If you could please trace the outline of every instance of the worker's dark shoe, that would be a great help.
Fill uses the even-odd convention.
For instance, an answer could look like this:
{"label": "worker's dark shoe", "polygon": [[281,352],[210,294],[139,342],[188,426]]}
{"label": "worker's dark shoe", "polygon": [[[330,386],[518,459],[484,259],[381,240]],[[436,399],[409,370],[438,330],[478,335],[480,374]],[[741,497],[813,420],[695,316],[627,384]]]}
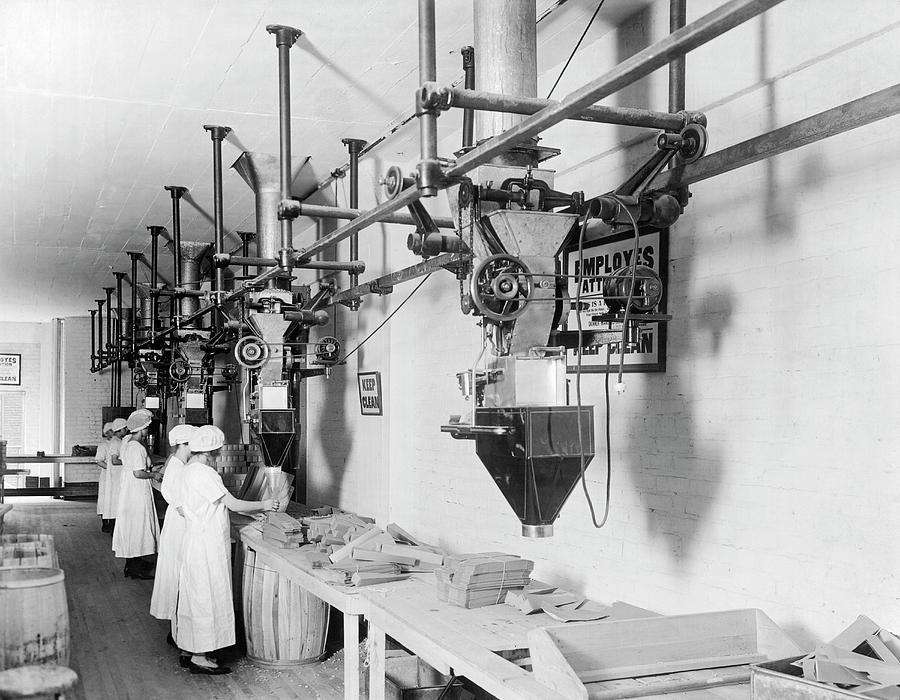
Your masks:
{"label": "worker's dark shoe", "polygon": [[180,655],[179,659],[179,663],[182,668],[189,668],[192,664],[190,655]]}
{"label": "worker's dark shoe", "polygon": [[174,639],[170,631],[167,635],[166,640],[167,644],[175,648],[177,648],[177,644]]}

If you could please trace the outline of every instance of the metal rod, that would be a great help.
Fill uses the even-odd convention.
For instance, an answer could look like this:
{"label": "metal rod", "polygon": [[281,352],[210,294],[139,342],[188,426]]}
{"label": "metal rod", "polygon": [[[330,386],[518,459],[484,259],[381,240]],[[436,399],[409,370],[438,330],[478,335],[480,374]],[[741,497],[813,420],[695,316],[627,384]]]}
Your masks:
{"label": "metal rod", "polygon": [[[241,231],[237,231],[237,233],[240,237],[242,242],[241,245],[241,257],[249,257],[249,245],[256,235],[254,232]],[[244,264],[242,268],[242,276],[246,278],[249,274],[249,270],[248,265]]]}
{"label": "metal rod", "polygon": [[313,243],[299,252],[298,257],[304,260],[308,260],[321,251],[332,247],[352,234],[370,225],[384,220],[384,216],[404,207],[420,199],[422,195],[416,187],[408,187],[394,198],[387,200],[381,204],[361,214],[356,218],[336,230]]}
{"label": "metal rod", "polygon": [[103,287],[106,297],[106,346],[107,357],[110,362],[112,359],[112,341],[113,337],[112,328],[112,294],[115,289],[114,287]]}
{"label": "metal rod", "polygon": [[[359,176],[358,172],[359,156],[360,152],[368,144],[363,139],[343,138],[342,143],[348,147],[349,157],[349,203],[351,209],[358,209]],[[350,236],[349,259],[354,262],[359,259],[358,244],[358,233],[354,233]],[[358,274],[351,271],[349,283],[351,287],[358,285]]]}
{"label": "metal rod", "polygon": [[[681,55],[669,62],[668,84],[669,90],[668,105],[669,111],[674,113],[685,109],[686,63],[685,55]],[[670,34],[682,29],[686,23],[686,8],[687,0],[670,0],[670,13],[669,30]]]}
{"label": "metal rod", "polygon": [[89,310],[91,317],[91,370],[93,371],[96,367],[96,312],[94,308]]}
{"label": "metal rod", "polygon": [[[283,200],[291,197],[292,174],[291,131],[290,49],[302,34],[300,30],[292,27],[280,25],[268,25],[265,30],[275,35],[278,54],[279,78],[279,117],[280,139],[280,164],[281,196]],[[281,219],[282,236],[280,256],[281,266],[288,271],[290,267],[289,253],[293,252],[292,223],[291,219]]]}
{"label": "metal rod", "polygon": [[450,179],[460,177],[474,168],[489,162],[515,145],[538,134],[573,114],[577,114],[595,102],[612,94],[668,63],[671,59],[692,50],[744,22],[779,4],[783,0],[730,0],[730,1],[653,45],[628,58],[610,71],[567,96],[561,102],[547,107],[466,154],[444,173]]}
{"label": "metal rod", "polygon": [[103,306],[105,302],[102,298],[95,301],[98,307],[97,310],[98,325],[97,330],[98,334],[97,338],[98,356],[98,370],[103,368],[104,355],[103,348]]}
{"label": "metal rod", "polygon": [[811,116],[762,135],[750,139],[704,157],[693,163],[661,173],[653,180],[650,186],[654,190],[675,188],[695,183],[753,163],[871,123],[900,113],[900,83],[891,87]]}
{"label": "metal rod", "polygon": [[[441,180],[441,172],[437,154],[437,108],[421,104],[422,90],[416,96],[416,111],[420,129],[420,150],[421,158],[418,167],[418,186],[423,196],[436,196]],[[419,0],[418,5],[419,69],[419,85],[436,81],[436,43],[435,0]]]}
{"label": "metal rod", "polygon": [[[188,192],[187,188],[180,186],[174,186],[170,185],[163,188],[170,192],[172,202],[173,218],[173,249],[174,267],[173,284],[176,288],[182,286],[181,273],[181,235],[180,202],[181,197]],[[181,316],[182,312],[181,305],[179,301],[176,311],[176,319]]]}
{"label": "metal rod", "polygon": [[123,279],[127,274],[117,271],[113,273],[116,278],[117,312],[117,322],[115,347],[116,401],[115,406],[121,406],[122,344],[122,333],[124,328],[123,317],[123,302],[122,295]]}
{"label": "metal rod", "polygon": [[357,260],[351,260],[346,262],[336,261],[312,261],[301,263],[296,263],[295,267],[303,269],[344,271],[349,272],[351,277],[358,279],[358,275],[364,272],[366,267],[365,262]]}
{"label": "metal rod", "polygon": [[[469,110],[477,110],[529,115],[533,115],[548,107],[559,105],[558,101],[534,97],[525,97],[450,87],[436,88],[433,99],[453,107]],[[584,109],[565,118],[573,120],[678,131],[686,125],[685,115],[628,107],[611,107],[600,105],[591,105]]]}
{"label": "metal rod", "polygon": [[[214,207],[215,249],[215,254],[224,253],[223,203],[222,186],[222,141],[232,129],[228,126],[204,125],[203,129],[209,132],[213,146],[213,173]],[[224,292],[224,269],[217,268],[214,275],[214,292]]]}
{"label": "metal rod", "polygon": [[151,263],[150,268],[151,272],[150,297],[150,333],[151,337],[156,334],[158,323],[158,298],[155,293],[158,283],[158,241],[160,232],[163,227],[157,226],[147,226],[151,236]]}
{"label": "metal rod", "polygon": [[138,260],[141,256],[140,252],[129,251],[127,253],[131,260],[131,304],[132,314],[130,334],[130,342],[131,362],[136,364],[137,360],[136,350],[137,326],[139,317],[137,305],[137,268]]}
{"label": "metal rod", "polygon": [[[461,48],[462,62],[464,73],[464,86],[466,90],[475,90],[475,51],[473,46],[465,46]],[[462,147],[467,148],[474,145],[474,110],[470,108],[464,110],[463,116],[462,137]]]}
{"label": "metal rod", "polygon": [[[323,205],[311,204],[294,200],[282,203],[282,210],[289,210],[293,216],[306,216],[316,218],[327,218],[351,220],[360,216],[363,212],[358,209],[345,208]],[[377,223],[389,223],[414,226],[418,224],[409,213],[403,212],[395,212],[383,216]],[[439,228],[450,229],[455,229],[455,223],[452,217],[438,216],[432,216],[432,220]]]}
{"label": "metal rod", "polygon": [[332,297],[331,304],[345,303],[366,295],[376,293],[384,294],[389,293],[395,285],[424,276],[439,269],[459,264],[472,258],[470,253],[447,253],[435,257],[362,284],[356,287],[342,291]]}

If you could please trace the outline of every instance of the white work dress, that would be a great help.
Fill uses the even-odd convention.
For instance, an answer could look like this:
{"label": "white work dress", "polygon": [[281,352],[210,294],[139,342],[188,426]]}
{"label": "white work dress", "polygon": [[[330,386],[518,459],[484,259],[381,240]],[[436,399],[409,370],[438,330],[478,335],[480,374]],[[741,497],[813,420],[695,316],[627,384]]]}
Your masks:
{"label": "white work dress", "polygon": [[191,461],[185,469],[183,511],[185,518],[185,532],[182,546],[176,615],[173,621],[175,642],[180,649],[194,653],[203,653],[230,646],[235,643],[235,621],[232,596],[229,521],[223,498],[227,493],[221,478],[215,470],[199,462]]}
{"label": "white work dress", "polygon": [[171,455],[166,464],[160,490],[168,504],[160,537],[154,584],[150,606],[150,614],[159,619],[172,619],[175,614],[178,595],[179,562],[185,526],[184,517],[177,511],[183,500],[184,478],[186,466],[177,456]]}
{"label": "white work dress", "polygon": [[132,473],[142,471],[151,464],[145,448],[141,443],[134,440],[124,441],[121,454],[122,469],[115,528],[113,535],[112,548],[116,556],[122,558],[133,558],[155,553],[157,549],[159,528],[150,480],[136,478]]}
{"label": "white work dress", "polygon": [[[98,485],[97,514],[104,518],[109,517],[105,515],[104,506],[108,498],[108,469],[99,467]],[[97,447],[95,459],[99,462],[101,461],[108,465],[108,440],[104,439]]]}
{"label": "white work dress", "polygon": [[114,436],[107,442],[105,454],[107,469],[100,471],[105,473],[105,493],[101,491],[102,497],[98,494],[98,510],[106,520],[116,518],[122,470],[122,465],[113,463],[113,458],[119,458],[123,440]]}

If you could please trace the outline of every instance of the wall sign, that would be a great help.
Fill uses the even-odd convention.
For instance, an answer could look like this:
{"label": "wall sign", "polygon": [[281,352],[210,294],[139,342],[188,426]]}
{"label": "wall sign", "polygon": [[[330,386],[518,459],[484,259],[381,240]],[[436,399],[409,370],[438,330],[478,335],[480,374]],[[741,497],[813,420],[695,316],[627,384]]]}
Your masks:
{"label": "wall sign", "polygon": [[[607,329],[609,323],[596,319],[606,309],[602,291],[603,278],[631,264],[635,243],[633,232],[628,232],[585,244],[582,251],[583,273],[581,300],[590,307],[581,311],[582,330],[586,332]],[[666,322],[651,321],[632,325],[624,359],[624,372],[664,372],[666,368]],[[666,313],[668,253],[668,229],[642,229],[637,254],[638,264],[645,265],[655,271],[662,279],[664,291],[661,301],[657,308],[658,313]],[[617,371],[620,355],[620,342],[611,344],[590,345],[583,349],[582,372]],[[579,252],[577,246],[565,249],[565,273],[573,276],[568,279],[568,291],[574,304],[577,291],[577,276],[579,269]],[[567,352],[568,372],[574,372],[577,359],[573,349]],[[566,328],[571,331],[577,330],[576,311],[570,311]],[[630,317],[638,320],[641,315],[635,314]],[[607,365],[607,347],[611,351]]]}
{"label": "wall sign", "polygon": [[383,411],[382,406],[382,394],[381,387],[380,372],[376,371],[358,373],[358,383],[361,413],[363,415],[382,415]]}
{"label": "wall sign", "polygon": [[0,386],[17,386],[21,385],[21,354],[0,353]]}

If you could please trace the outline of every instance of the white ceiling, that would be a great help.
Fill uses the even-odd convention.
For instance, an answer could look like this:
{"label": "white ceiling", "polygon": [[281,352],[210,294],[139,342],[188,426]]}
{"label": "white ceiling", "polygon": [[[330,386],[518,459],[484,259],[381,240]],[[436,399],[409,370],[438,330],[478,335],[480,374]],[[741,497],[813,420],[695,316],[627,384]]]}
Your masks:
{"label": "white ceiling", "polygon": [[[171,200],[163,185],[183,185],[191,190],[182,205],[183,238],[212,241],[212,146],[203,124],[228,125],[234,130],[223,146],[225,230],[254,230],[253,199],[250,190],[228,166],[245,150],[278,153],[277,53],[266,24],[289,24],[305,32],[291,52],[293,148],[295,158],[312,156],[294,191],[310,188],[347,160],[343,136],[374,140],[410,113],[418,77],[416,0],[1,0],[0,15],[0,320],[45,321],[58,316],[83,315],[115,280],[109,271],[131,269],[125,250],[148,250],[147,225],[171,226]],[[538,12],[555,11],[539,24],[539,60],[547,67],[563,61],[596,6],[595,0],[538,0]],[[472,0],[437,0],[438,72],[440,82],[451,82],[461,75],[458,47],[472,42]],[[592,32],[598,35],[650,1],[627,1],[605,8]],[[417,148],[413,124],[389,144],[385,158],[411,156]],[[161,253],[164,274],[171,269],[170,255]]]}

